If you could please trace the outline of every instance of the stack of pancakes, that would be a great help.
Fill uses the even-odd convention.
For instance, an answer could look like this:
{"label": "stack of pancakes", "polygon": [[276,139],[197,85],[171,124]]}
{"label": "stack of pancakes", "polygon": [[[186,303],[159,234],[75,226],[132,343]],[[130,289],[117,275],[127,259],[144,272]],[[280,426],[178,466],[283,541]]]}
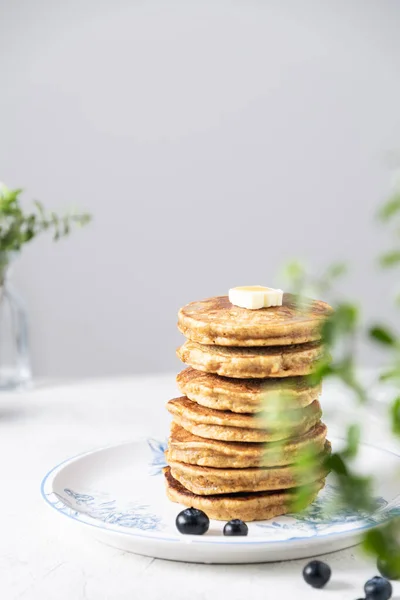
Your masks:
{"label": "stack of pancakes", "polygon": [[[178,351],[178,356],[189,366],[178,375],[177,382],[183,396],[170,401],[167,407],[173,418],[167,454],[168,466],[165,470],[168,497],[173,501],[204,510],[210,518],[225,520],[237,518],[247,521],[267,519],[289,511],[300,485],[307,487],[309,503],[313,500],[323,486],[326,473],[323,460],[330,451],[330,445],[326,438],[326,426],[321,422],[320,385],[313,385],[306,376],[313,372],[316,363],[322,356],[321,323],[333,311],[325,302],[310,300],[300,306],[294,296],[284,293],[282,306],[251,310],[232,305],[226,295],[188,304],[179,311],[178,327],[188,340]],[[312,468],[306,468],[300,458],[311,449],[317,459]]]}

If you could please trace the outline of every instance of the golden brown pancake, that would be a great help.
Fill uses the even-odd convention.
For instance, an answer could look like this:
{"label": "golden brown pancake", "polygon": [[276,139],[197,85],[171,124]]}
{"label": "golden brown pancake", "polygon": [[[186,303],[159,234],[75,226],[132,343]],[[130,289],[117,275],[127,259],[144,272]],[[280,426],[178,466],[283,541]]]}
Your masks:
{"label": "golden brown pancake", "polygon": [[321,322],[333,312],[332,308],[323,301],[308,299],[301,299],[291,294],[284,294],[282,306],[272,307],[253,310],[238,307],[230,303],[228,296],[221,296],[210,298],[200,301],[192,302],[180,309],[178,316],[178,328],[189,340],[208,345],[231,346],[279,346],[304,343],[320,340],[321,336]]}
{"label": "golden brown pancake", "polygon": [[[185,418],[190,419],[198,423],[251,429],[274,429],[288,425],[296,424],[307,415],[315,413],[311,408],[307,412],[307,407],[294,409],[290,411],[284,408],[275,412],[265,412],[252,414],[240,413],[211,409],[198,404],[184,396],[173,399],[167,403],[167,409],[174,415],[181,415]],[[313,408],[317,409],[318,404],[315,404]]]}
{"label": "golden brown pancake", "polygon": [[321,392],[321,384],[312,385],[308,382],[306,377],[292,377],[273,379],[243,379],[222,377],[217,375],[203,372],[190,367],[183,370],[177,377],[177,383],[182,394],[201,405],[218,410],[228,410],[239,413],[256,413],[261,411],[276,410],[278,403],[284,402],[285,408],[300,408],[308,405],[318,398]]}
{"label": "golden brown pancake", "polygon": [[331,451],[330,443],[326,440],[323,452],[316,459],[320,465],[316,468],[311,469],[299,464],[295,464],[264,468],[244,468],[222,469],[188,464],[181,462],[168,461],[172,476],[191,492],[197,495],[210,495],[230,493],[273,491],[297,487],[300,481],[304,485],[323,478],[328,474],[328,470],[322,463]]}
{"label": "golden brown pancake", "polygon": [[[173,416],[174,422],[193,434],[203,438],[237,442],[271,442],[304,434],[317,424],[322,415],[321,406],[317,400],[305,408],[296,409],[277,416],[270,413],[268,418],[261,423],[259,418],[252,415],[246,415],[224,411],[217,411],[203,407],[184,397],[171,400],[167,404],[167,409]],[[246,423],[245,428],[241,424]]]}
{"label": "golden brown pancake", "polygon": [[238,378],[283,378],[291,376],[307,375],[311,373],[315,367],[315,363],[323,357],[323,346],[317,342],[288,346],[262,347],[254,348],[201,345],[195,342],[188,341],[177,350],[178,357],[185,363],[195,369],[227,377]]}
{"label": "golden brown pancake", "polygon": [[[247,522],[259,520],[265,520],[291,512],[296,493],[293,489],[275,492],[260,492],[236,494],[227,494],[203,496],[196,495],[186,489],[172,476],[168,466],[164,471],[168,498],[172,501],[188,507],[193,507],[203,511],[212,519],[226,521],[233,519],[240,519]],[[309,505],[313,502],[324,485],[326,481],[320,480],[306,487],[309,494]]]}
{"label": "golden brown pancake", "polygon": [[195,465],[213,467],[223,469],[258,467],[273,467],[292,464],[309,448],[316,453],[322,452],[325,445],[327,430],[325,424],[319,422],[304,435],[281,442],[265,444],[266,443],[227,442],[202,438],[192,434],[176,424],[172,423],[168,447],[166,454],[167,462],[181,462]]}

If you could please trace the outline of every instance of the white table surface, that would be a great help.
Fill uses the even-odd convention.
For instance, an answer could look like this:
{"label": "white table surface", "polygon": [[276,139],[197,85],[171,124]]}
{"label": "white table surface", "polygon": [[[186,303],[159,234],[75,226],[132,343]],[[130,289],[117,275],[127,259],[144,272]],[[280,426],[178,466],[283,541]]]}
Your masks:
{"label": "white table surface", "polygon": [[[373,561],[367,560],[354,548],[325,556],[333,571],[332,581],[324,590],[314,590],[304,583],[300,572],[305,561],[248,565],[201,565],[169,562],[129,554],[100,544],[49,509],[40,498],[40,482],[51,467],[69,457],[102,446],[129,440],[142,435],[166,436],[169,420],[163,404],[176,394],[173,374],[64,383],[41,382],[32,390],[16,394],[0,393],[0,463],[1,485],[0,503],[1,513],[0,544],[0,600],[28,599],[55,600],[137,600],[172,598],[176,600],[202,600],[228,596],[230,600],[265,598],[306,600],[322,598],[354,600],[362,596],[364,581],[377,573]],[[351,418],[346,412],[347,401],[341,401],[328,388],[323,397],[327,420]],[[366,422],[367,438],[377,444],[392,445],[382,424],[377,417],[368,417]],[[394,585],[394,597],[400,598],[400,583]],[[331,430],[336,428],[332,420]]]}

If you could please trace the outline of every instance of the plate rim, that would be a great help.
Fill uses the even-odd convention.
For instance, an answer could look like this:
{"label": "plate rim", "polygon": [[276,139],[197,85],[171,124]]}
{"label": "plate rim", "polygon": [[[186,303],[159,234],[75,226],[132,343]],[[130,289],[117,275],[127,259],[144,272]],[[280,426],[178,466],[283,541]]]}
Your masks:
{"label": "plate rim", "polygon": [[[72,514],[66,513],[65,509],[71,510],[71,507],[64,503],[54,492],[52,485],[57,474],[63,470],[67,465],[72,464],[82,458],[104,451],[119,448],[123,446],[146,443],[150,437],[146,436],[127,441],[121,442],[100,447],[69,457],[51,468],[41,480],[40,491],[42,498],[46,504],[60,515],[68,518],[76,523],[103,531],[151,541],[206,545],[209,544],[237,546],[275,546],[279,545],[290,546],[306,542],[309,546],[334,537],[338,538],[345,535],[349,537],[356,537],[366,530],[373,529],[382,525],[382,523],[367,523],[360,527],[340,532],[334,532],[313,536],[299,536],[285,540],[270,540],[264,539],[252,540],[248,537],[234,540],[228,539],[224,536],[215,535],[199,536],[189,535],[163,536],[161,532],[149,531],[145,533],[138,532],[120,525],[101,522],[91,516],[75,511],[80,515],[85,516],[84,520]],[[400,454],[393,450],[361,441],[359,445],[392,455],[400,460]],[[58,507],[49,499],[52,494],[63,507]],[[333,436],[332,441],[346,442],[344,438]]]}

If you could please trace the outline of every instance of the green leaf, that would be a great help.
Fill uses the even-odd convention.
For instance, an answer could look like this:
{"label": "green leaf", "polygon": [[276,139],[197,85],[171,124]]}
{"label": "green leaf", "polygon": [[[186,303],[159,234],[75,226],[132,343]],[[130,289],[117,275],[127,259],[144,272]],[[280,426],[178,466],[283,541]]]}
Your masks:
{"label": "green leaf", "polygon": [[362,544],[363,550],[368,554],[376,556],[384,556],[386,552],[387,546],[387,536],[386,532],[382,529],[373,529],[366,532],[363,539]]}
{"label": "green leaf", "polygon": [[10,191],[9,189],[4,183],[0,182],[0,198],[4,198],[4,197],[8,196],[8,195]]}
{"label": "green leaf", "polygon": [[360,431],[360,426],[357,424],[353,424],[348,427],[346,439],[347,439],[347,445],[346,449],[342,452],[342,456],[346,458],[353,458],[357,455],[360,439],[361,432]]}
{"label": "green leaf", "polygon": [[325,271],[317,280],[312,282],[316,293],[320,294],[324,294],[328,292],[333,287],[335,280],[342,276],[346,273],[347,269],[347,265],[343,262],[337,262],[339,263],[334,263],[327,267]]}
{"label": "green leaf", "polygon": [[348,471],[342,457],[339,453],[332,453],[326,460],[326,464],[329,469],[333,472],[339,475],[347,475]]}
{"label": "green leaf", "polygon": [[286,266],[284,270],[284,274],[285,274],[287,278],[292,280],[302,278],[305,276],[305,270],[302,264],[298,261],[290,261]]}
{"label": "green leaf", "polygon": [[327,271],[326,272],[326,276],[330,279],[335,279],[344,275],[347,271],[347,267],[346,263],[342,262],[337,262],[339,263],[334,263],[328,267]]}
{"label": "green leaf", "polygon": [[368,554],[375,556],[384,561],[385,570],[390,572],[394,575],[393,579],[398,579],[400,572],[400,550],[398,538],[399,528],[400,523],[398,517],[394,517],[378,529],[374,529],[370,530],[364,534],[362,544],[364,551]]}
{"label": "green leaf", "polygon": [[387,202],[383,204],[378,213],[379,218],[384,222],[388,221],[395,215],[400,212],[400,192],[396,192]]}
{"label": "green leaf", "polygon": [[284,279],[287,283],[293,293],[297,296],[296,303],[299,310],[304,310],[304,307],[301,306],[302,302],[301,296],[303,296],[304,292],[304,285],[306,278],[306,271],[302,264],[298,261],[289,262],[284,268],[282,275]]}
{"label": "green leaf", "polygon": [[309,380],[310,385],[317,385],[326,378],[330,376],[335,375],[335,367],[331,364],[331,360],[330,356],[325,356],[327,357],[317,362],[315,366],[314,370],[311,374],[307,376],[308,382]]}
{"label": "green leaf", "polygon": [[355,330],[359,320],[359,310],[356,305],[348,303],[341,303],[336,307],[335,312],[326,319],[324,321],[321,328],[321,336],[324,343],[330,348],[340,337],[351,335]]}
{"label": "green leaf", "polygon": [[388,546],[386,549],[384,556],[379,556],[377,565],[380,572],[386,579],[395,580],[400,580],[400,549],[398,544],[396,544],[392,547]]}
{"label": "green leaf", "polygon": [[293,493],[293,496],[291,496],[290,509],[291,512],[297,513],[302,511],[308,507],[315,496],[315,489],[312,485],[308,485],[298,488],[296,488]]}
{"label": "green leaf", "polygon": [[321,330],[321,336],[323,341],[326,345],[331,346],[334,342],[336,337],[337,331],[337,326],[335,318],[331,317],[323,322]]}
{"label": "green leaf", "polygon": [[379,325],[375,325],[369,329],[369,336],[374,340],[384,345],[395,346],[397,342],[396,338],[388,328]]}
{"label": "green leaf", "polygon": [[294,462],[296,466],[296,482],[297,486],[302,487],[311,480],[310,473],[312,472],[316,475],[312,480],[317,480],[321,475],[322,462],[321,461],[320,450],[315,444],[311,444],[305,448],[304,447]]}
{"label": "green leaf", "polygon": [[382,267],[387,268],[393,267],[398,265],[399,263],[400,265],[400,250],[393,250],[391,251],[386,253],[380,256],[380,263]]}
{"label": "green leaf", "polygon": [[23,191],[22,187],[17,189],[11,190],[9,191],[9,195],[12,199],[13,203],[14,202],[18,199],[19,196]]}
{"label": "green leaf", "polygon": [[65,216],[63,219],[63,235],[66,236],[70,233],[70,221],[68,216]]}
{"label": "green leaf", "polygon": [[398,398],[395,398],[391,405],[390,410],[391,419],[392,425],[392,430],[395,435],[400,436],[400,396],[396,397]]}
{"label": "green leaf", "polygon": [[400,366],[392,369],[390,369],[381,373],[379,379],[381,382],[385,382],[392,381],[400,380]]}
{"label": "green leaf", "polygon": [[57,214],[53,212],[51,212],[50,219],[51,217],[51,222],[54,230],[53,239],[55,241],[59,240],[60,236],[59,222],[59,218]]}
{"label": "green leaf", "polygon": [[0,198],[2,202],[6,205],[8,205],[15,204],[17,200],[19,195],[21,194],[23,190],[21,189],[16,189],[12,190],[7,187],[6,185],[2,184],[0,184]]}
{"label": "green leaf", "polygon": [[359,313],[358,307],[356,305],[348,303],[341,303],[337,308],[334,314],[334,318],[336,322],[340,327],[342,331],[346,332],[353,331],[358,321]]}
{"label": "green leaf", "polygon": [[370,513],[377,509],[376,501],[373,497],[372,492],[372,478],[348,473],[346,476],[339,476],[341,497],[345,506],[359,511],[363,511]]}
{"label": "green leaf", "polygon": [[44,221],[46,216],[45,214],[45,210],[43,204],[39,201],[35,200],[33,203],[37,209],[40,218]]}
{"label": "green leaf", "polygon": [[93,217],[88,213],[84,213],[80,215],[75,215],[75,217],[74,218],[78,225],[82,227],[90,223],[91,222]]}
{"label": "green leaf", "polygon": [[363,403],[367,401],[367,394],[365,389],[362,385],[358,380],[354,372],[354,366],[351,359],[347,359],[342,362],[341,365],[337,365],[336,369],[339,377],[354,393],[357,397],[359,401]]}

